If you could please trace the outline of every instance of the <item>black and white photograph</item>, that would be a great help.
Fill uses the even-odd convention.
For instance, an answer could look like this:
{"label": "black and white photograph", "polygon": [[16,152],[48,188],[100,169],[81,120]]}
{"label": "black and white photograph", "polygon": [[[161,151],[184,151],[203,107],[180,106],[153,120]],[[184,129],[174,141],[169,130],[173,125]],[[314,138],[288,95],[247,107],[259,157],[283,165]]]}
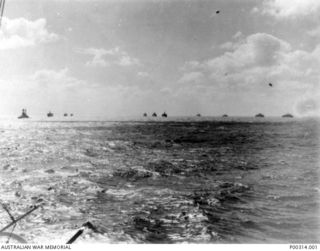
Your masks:
{"label": "black and white photograph", "polygon": [[127,248],[141,244],[204,244],[211,249],[232,244],[286,244],[285,250],[316,250],[320,239],[320,0],[0,0],[0,249],[22,249],[24,245],[51,244],[37,249],[72,249],[75,245],[100,244],[129,244]]}

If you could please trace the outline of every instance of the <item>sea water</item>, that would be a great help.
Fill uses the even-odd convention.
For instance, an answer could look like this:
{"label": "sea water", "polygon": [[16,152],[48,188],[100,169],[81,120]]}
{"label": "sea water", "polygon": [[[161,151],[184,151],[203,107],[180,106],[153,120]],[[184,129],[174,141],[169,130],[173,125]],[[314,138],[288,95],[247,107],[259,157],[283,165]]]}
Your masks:
{"label": "sea water", "polygon": [[[319,242],[319,192],[319,121],[315,119],[219,118],[180,118],[109,121],[0,121],[0,199],[16,217],[28,211],[31,205],[38,204],[43,205],[19,223],[13,231],[30,242],[55,242],[64,243],[88,220],[97,227],[98,233],[87,231],[77,242],[120,243],[310,243]],[[0,210],[0,229],[10,222],[10,218],[4,210]]]}

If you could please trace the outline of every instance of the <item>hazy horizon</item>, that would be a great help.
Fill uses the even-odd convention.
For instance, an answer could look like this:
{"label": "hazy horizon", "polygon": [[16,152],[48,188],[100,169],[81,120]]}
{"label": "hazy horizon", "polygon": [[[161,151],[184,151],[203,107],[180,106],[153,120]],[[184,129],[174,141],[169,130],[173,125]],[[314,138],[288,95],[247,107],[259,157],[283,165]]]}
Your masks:
{"label": "hazy horizon", "polygon": [[248,120],[250,121],[254,120],[259,121],[267,121],[274,120],[278,121],[301,120],[306,120],[313,119],[318,120],[320,117],[316,115],[296,116],[292,118],[281,118],[285,114],[277,115],[272,115],[264,114],[265,117],[261,118],[255,118],[256,114],[248,115],[238,115],[226,114],[229,116],[225,118],[220,114],[214,114],[210,115],[206,114],[201,114],[201,118],[195,115],[175,115],[169,114],[167,118],[164,118],[160,115],[163,113],[157,113],[157,117],[152,117],[152,114],[148,114],[148,116],[144,118],[143,114],[135,115],[126,115],[128,116],[121,115],[109,116],[105,115],[89,116],[83,116],[74,114],[74,116],[69,115],[65,117],[63,114],[56,114],[55,113],[53,117],[49,117],[45,114],[32,114],[28,113],[29,119],[17,119],[21,114],[15,115],[0,115],[0,121],[17,122],[35,122],[39,121],[48,122],[66,122],[99,121],[111,122],[114,121],[179,121],[183,121],[187,120],[202,121],[210,120],[225,121],[229,121],[235,119],[239,119],[245,122]]}

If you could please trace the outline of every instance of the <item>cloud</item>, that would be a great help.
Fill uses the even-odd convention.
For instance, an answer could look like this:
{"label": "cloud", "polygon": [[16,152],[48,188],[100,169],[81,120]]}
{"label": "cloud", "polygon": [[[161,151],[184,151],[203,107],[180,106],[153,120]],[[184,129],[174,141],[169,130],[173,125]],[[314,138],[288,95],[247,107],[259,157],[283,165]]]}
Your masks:
{"label": "cloud", "polygon": [[77,52],[84,54],[89,55],[93,58],[85,63],[87,64],[85,65],[92,67],[105,67],[113,65],[122,66],[130,66],[139,65],[140,63],[138,59],[134,57],[129,56],[129,55],[126,51],[122,50],[118,47],[116,47],[111,49],[107,50],[103,48],[96,48],[78,49]]}
{"label": "cloud", "polygon": [[253,14],[261,12],[260,11],[258,7],[253,7],[255,8],[252,8],[251,13]]}
{"label": "cloud", "polygon": [[230,50],[234,48],[234,43],[229,41],[227,42],[226,42],[222,44],[219,46],[221,49]]}
{"label": "cloud", "polygon": [[239,43],[232,44],[231,48],[233,51],[224,53],[222,56],[211,59],[203,64],[213,72],[234,72],[248,68],[253,67],[262,66],[269,66],[275,64],[280,61],[283,54],[291,49],[291,46],[286,42],[271,35],[263,33],[257,33],[247,37],[247,38]]}
{"label": "cloud", "polygon": [[38,44],[44,43],[48,43],[52,42],[57,41],[59,37],[57,34],[49,32],[46,27],[46,20],[42,18],[34,21],[31,21],[24,18],[20,18],[14,19],[3,18],[2,22],[2,26],[0,32],[0,50],[11,49],[26,47],[34,46]]}
{"label": "cloud", "polygon": [[86,62],[86,65],[89,66],[94,66],[92,67],[98,66],[103,67],[108,66],[111,64],[105,60],[104,57],[106,54],[107,56],[108,51],[104,49],[90,48],[80,51],[81,53],[90,55],[92,58],[91,60]]}
{"label": "cloud", "polygon": [[[296,50],[287,42],[281,39],[266,33],[255,33],[231,45],[230,50],[225,52],[221,55],[213,58],[208,58],[202,61],[194,61],[186,62],[182,69],[181,76],[179,82],[183,81],[202,86],[206,89],[205,93],[211,93],[212,96],[219,92],[220,97],[224,96],[235,99],[235,96],[240,99],[239,102],[247,102],[248,111],[251,109],[248,104],[254,100],[257,104],[261,103],[261,98],[265,99],[262,103],[272,106],[280,106],[274,110],[280,112],[280,107],[284,108],[282,112],[291,112],[300,110],[294,108],[302,95],[308,95],[308,100],[318,100],[315,97],[316,90],[319,89],[320,79],[318,72],[320,68],[320,45],[312,51]],[[272,89],[267,84],[271,82],[273,83]],[[242,104],[244,108],[246,104]]]}
{"label": "cloud", "polygon": [[180,83],[184,83],[195,82],[195,83],[201,81],[203,77],[204,76],[202,72],[186,72],[186,74],[185,72],[181,78],[180,78],[178,82]]}
{"label": "cloud", "polygon": [[307,33],[310,37],[315,38],[320,38],[320,26],[317,27],[311,30],[307,31]]}
{"label": "cloud", "polygon": [[34,83],[35,83],[37,87],[44,89],[46,88],[51,90],[55,89],[55,92],[60,91],[64,91],[69,90],[73,91],[77,88],[81,87],[86,86],[85,82],[70,76],[68,67],[63,69],[59,70],[58,71],[45,69],[37,71],[29,77],[29,80]]}
{"label": "cloud", "polygon": [[224,43],[219,46],[222,49],[227,50],[231,50],[235,49],[241,44],[243,35],[242,32],[239,31],[235,33],[232,37],[233,40],[236,40],[234,41],[229,41]]}
{"label": "cloud", "polygon": [[265,0],[263,3],[261,11],[263,14],[267,14],[278,18],[293,18],[312,15],[314,14],[318,14],[320,10],[320,1],[318,0]]}
{"label": "cloud", "polygon": [[233,39],[237,39],[243,36],[242,32],[240,31],[239,31],[233,35]]}
{"label": "cloud", "polygon": [[150,74],[146,72],[138,72],[137,75],[138,77],[143,78],[149,78],[150,76]]}
{"label": "cloud", "polygon": [[133,58],[127,55],[121,55],[118,62],[117,63],[118,65],[123,66],[128,66],[137,65],[139,64],[139,60],[135,58]]}

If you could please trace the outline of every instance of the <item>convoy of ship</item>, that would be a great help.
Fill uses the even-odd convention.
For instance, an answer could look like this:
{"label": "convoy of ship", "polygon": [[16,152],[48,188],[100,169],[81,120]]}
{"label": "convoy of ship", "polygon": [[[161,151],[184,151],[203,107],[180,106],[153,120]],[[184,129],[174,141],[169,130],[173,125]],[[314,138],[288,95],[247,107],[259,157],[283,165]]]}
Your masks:
{"label": "convoy of ship", "polygon": [[[283,118],[294,118],[294,116],[292,114],[288,113],[281,116]],[[259,113],[254,116],[256,118],[264,118],[265,116],[264,114],[260,113]],[[169,117],[168,116],[168,115],[165,111],[161,116],[165,118]],[[228,118],[229,116],[228,114],[224,114],[223,113],[222,118]],[[155,112],[150,116],[155,117],[157,117],[157,113]],[[198,113],[194,116],[198,117],[202,117],[203,116],[199,113]],[[143,117],[148,117],[148,114],[147,113],[143,113]]]}
{"label": "convoy of ship", "polygon": [[[22,114],[17,118],[20,119],[26,119],[30,118],[27,113],[27,111],[26,109],[22,109]],[[293,114],[287,113],[281,116],[283,118],[294,118]],[[260,113],[259,113],[254,116],[256,118],[263,118],[265,117],[264,114]],[[69,113],[65,113],[64,112],[63,117],[73,117],[74,115],[73,113],[67,114]],[[53,114],[50,110],[47,114],[47,117],[54,117],[54,112]],[[161,116],[161,117],[166,118],[168,117],[168,114],[165,112],[163,112]],[[155,117],[157,117],[157,113],[155,112],[150,116]],[[227,114],[223,114],[222,117],[225,118],[229,117]],[[148,117],[148,115],[147,113],[143,113],[143,117]],[[203,116],[199,113],[195,115],[197,116],[195,117],[199,117]]]}
{"label": "convoy of ship", "polygon": [[[22,109],[22,112],[20,116],[18,116],[18,119],[26,119],[30,118],[28,114],[27,115],[27,111],[26,109]],[[47,114],[48,119],[49,118],[54,117],[54,112],[53,114],[50,110]],[[68,113],[64,113],[63,116],[66,117],[68,116]],[[69,116],[72,117],[75,115],[72,113],[71,112]]]}

